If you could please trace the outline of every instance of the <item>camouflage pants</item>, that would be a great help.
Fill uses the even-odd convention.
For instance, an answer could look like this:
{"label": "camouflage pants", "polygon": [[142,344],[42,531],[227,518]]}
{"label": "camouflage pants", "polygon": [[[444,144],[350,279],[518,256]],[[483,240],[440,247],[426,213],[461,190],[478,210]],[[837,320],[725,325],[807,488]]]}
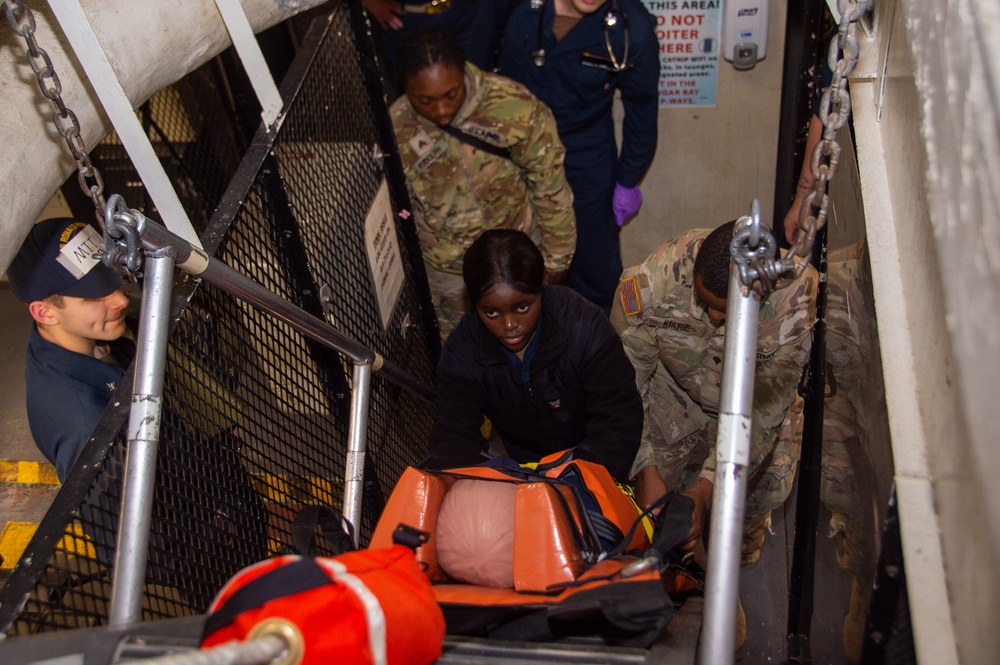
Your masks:
{"label": "camouflage pants", "polygon": [[824,409],[821,501],[832,513],[828,537],[842,537],[837,556],[838,564],[863,579],[870,566],[873,555],[872,546],[878,536],[871,510],[865,510],[863,497],[870,495],[871,487],[863,487],[871,484],[867,463],[858,433],[854,409],[844,392],[836,392],[824,401]]}
{"label": "camouflage pants", "polygon": [[[800,455],[802,435],[802,399],[796,394],[796,399],[788,409],[785,419],[778,431],[773,449],[762,455],[752,454],[753,458],[762,457],[762,461],[748,478],[744,521],[746,523],[763,518],[771,511],[782,506],[791,492]],[[683,491],[691,486],[699,476],[703,468],[714,469],[714,460],[705,465],[710,448],[714,450],[717,431],[717,420],[713,419],[701,429],[668,446],[653,417],[650,434],[655,462],[661,476],[669,488]]]}
{"label": "camouflage pants", "polygon": [[438,322],[442,341],[444,341],[456,326],[470,306],[462,275],[449,273],[438,270],[425,262],[425,267],[432,299]]}
{"label": "camouflage pants", "polygon": [[873,458],[879,459],[879,450],[885,441],[878,425],[884,423],[880,418],[872,419],[873,413],[878,411],[882,392],[881,380],[878,375],[877,345],[865,243],[861,241],[830,253],[828,269],[828,296],[826,322],[827,395],[824,406],[821,500],[832,514],[829,532],[830,538],[841,538],[837,554],[838,565],[852,572],[857,580],[871,580],[879,535],[879,526],[872,501],[878,494]]}

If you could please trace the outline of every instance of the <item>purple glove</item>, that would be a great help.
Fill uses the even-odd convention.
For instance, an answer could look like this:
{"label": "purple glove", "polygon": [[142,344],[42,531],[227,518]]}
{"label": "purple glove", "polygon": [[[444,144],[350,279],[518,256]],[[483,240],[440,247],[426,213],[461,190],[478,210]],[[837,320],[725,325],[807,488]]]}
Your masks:
{"label": "purple glove", "polygon": [[612,205],[618,227],[622,227],[628,220],[638,212],[641,206],[643,198],[639,186],[628,188],[616,183],[616,185],[613,195],[613,201]]}

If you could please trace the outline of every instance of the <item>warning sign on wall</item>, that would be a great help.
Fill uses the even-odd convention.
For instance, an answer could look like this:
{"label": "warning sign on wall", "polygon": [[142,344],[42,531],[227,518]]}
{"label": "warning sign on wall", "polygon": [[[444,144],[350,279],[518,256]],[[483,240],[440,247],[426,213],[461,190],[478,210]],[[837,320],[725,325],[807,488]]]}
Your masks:
{"label": "warning sign on wall", "polygon": [[394,218],[386,181],[383,179],[374,201],[366,217],[365,224],[365,243],[368,256],[383,329],[387,328],[404,283],[404,268],[394,222]]}
{"label": "warning sign on wall", "polygon": [[656,20],[656,33],[660,50],[659,106],[663,108],[672,107],[712,107],[716,105],[716,98],[722,14],[722,0],[643,0],[645,5]]}

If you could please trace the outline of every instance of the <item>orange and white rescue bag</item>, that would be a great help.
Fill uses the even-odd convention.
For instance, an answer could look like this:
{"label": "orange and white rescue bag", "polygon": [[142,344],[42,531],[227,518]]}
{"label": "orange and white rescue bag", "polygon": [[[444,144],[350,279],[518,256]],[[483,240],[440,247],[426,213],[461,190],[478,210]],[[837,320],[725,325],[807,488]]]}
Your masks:
{"label": "orange and white rescue bag", "polygon": [[430,585],[410,549],[399,544],[385,548],[348,552],[335,557],[306,558],[295,555],[281,556],[255,564],[239,572],[220,591],[210,607],[201,647],[206,648],[234,640],[244,640],[265,622],[275,620],[288,622],[301,633],[304,645],[303,665],[428,665],[441,655],[445,629],[443,616]]}
{"label": "orange and white rescue bag", "polygon": [[[408,468],[397,483],[372,537],[371,547],[379,548],[390,542],[401,524],[431,534],[417,550],[417,558],[431,582],[446,619],[448,634],[532,641],[549,641],[595,637],[607,644],[644,647],[654,642],[675,611],[658,570],[644,570],[626,578],[621,572],[638,558],[620,552],[646,550],[650,542],[645,530],[630,528],[639,522],[640,512],[600,465],[554,455],[556,464],[544,459],[537,470],[486,465],[437,471]],[[490,515],[512,513],[513,520],[503,519],[512,531],[509,572],[499,577],[487,574],[482,577],[511,579],[508,585],[464,583],[442,565],[441,549],[446,545],[441,536],[442,507],[452,489],[469,481],[512,486],[510,511],[484,511],[481,519],[490,519]],[[610,548],[594,522],[603,522],[604,530],[619,546]],[[484,532],[495,531],[494,525],[486,525]]]}

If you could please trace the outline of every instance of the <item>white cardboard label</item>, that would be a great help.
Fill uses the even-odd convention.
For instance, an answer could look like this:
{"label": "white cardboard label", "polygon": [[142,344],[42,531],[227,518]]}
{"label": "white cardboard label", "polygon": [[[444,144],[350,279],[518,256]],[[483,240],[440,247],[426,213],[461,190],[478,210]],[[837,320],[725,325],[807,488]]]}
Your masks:
{"label": "white cardboard label", "polygon": [[383,327],[387,328],[404,283],[404,275],[403,264],[386,182],[383,178],[381,185],[365,220],[365,243]]}
{"label": "white cardboard label", "polygon": [[104,246],[102,236],[90,226],[84,226],[67,244],[63,246],[57,258],[58,263],[68,270],[77,280],[85,276],[101,261],[93,256],[95,252],[103,250]]}

